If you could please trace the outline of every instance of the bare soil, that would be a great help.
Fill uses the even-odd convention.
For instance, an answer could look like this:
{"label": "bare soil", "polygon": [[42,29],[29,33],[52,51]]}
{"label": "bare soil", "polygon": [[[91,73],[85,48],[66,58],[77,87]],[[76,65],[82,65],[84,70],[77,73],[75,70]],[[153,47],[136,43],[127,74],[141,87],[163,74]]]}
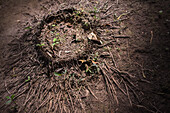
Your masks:
{"label": "bare soil", "polygon": [[[6,1],[0,0],[0,36],[1,40],[0,49],[0,61],[1,65],[0,70],[1,77],[0,88],[0,108],[1,113],[22,112],[36,112],[40,113],[45,112],[84,112],[91,113],[95,112],[104,113],[169,113],[170,85],[170,81],[169,77],[170,71],[170,38],[169,40],[170,32],[169,30],[170,26],[170,0],[121,0],[109,1],[101,0],[96,1],[80,0],[67,1],[61,0],[14,0],[8,0]],[[67,13],[63,11],[72,8],[76,9],[67,20]],[[87,37],[92,31],[98,38],[92,40]],[[10,104],[6,104],[10,96],[15,95]]]}

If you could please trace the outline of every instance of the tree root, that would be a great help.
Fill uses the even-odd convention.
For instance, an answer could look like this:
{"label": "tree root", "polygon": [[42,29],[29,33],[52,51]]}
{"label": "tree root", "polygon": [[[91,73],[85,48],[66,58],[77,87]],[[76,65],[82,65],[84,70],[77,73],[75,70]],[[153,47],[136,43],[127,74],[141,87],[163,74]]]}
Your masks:
{"label": "tree root", "polygon": [[[32,41],[29,41],[26,39],[31,37],[25,37],[25,35],[19,40],[15,43],[20,43],[18,48],[16,44],[12,44],[16,47],[10,50],[11,54],[7,55],[8,58],[12,58],[10,61],[11,66],[7,65],[6,67],[9,66],[9,69],[5,71],[6,76],[4,78],[10,79],[8,85],[5,80],[5,86],[6,90],[9,95],[13,93],[16,95],[14,99],[18,99],[20,96],[24,96],[24,100],[23,104],[18,107],[18,112],[25,112],[35,113],[41,110],[45,110],[42,112],[61,112],[59,113],[66,112],[70,113],[75,112],[86,112],[86,108],[85,101],[82,99],[83,91],[84,90],[88,91],[91,95],[90,96],[94,97],[97,101],[102,103],[99,97],[96,96],[95,92],[91,89],[89,84],[97,84],[98,79],[103,77],[107,92],[109,95],[112,104],[114,104],[112,100],[115,100],[116,103],[119,104],[119,100],[117,95],[119,91],[128,98],[130,105],[132,105],[132,101],[130,97],[130,91],[132,91],[137,98],[139,98],[137,94],[133,88],[136,88],[135,84],[130,80],[135,76],[133,76],[127,72],[121,71],[119,70],[115,60],[113,54],[109,48],[109,45],[116,41],[112,39],[110,42],[101,45],[97,45],[97,49],[95,47],[93,52],[93,48],[95,44],[90,43],[86,49],[90,49],[88,51],[84,50],[83,54],[68,61],[61,61],[57,63],[50,60],[42,53],[40,52],[40,48],[36,46],[37,42],[36,38],[36,34],[33,34]],[[98,56],[91,53],[95,53],[98,49],[101,49],[106,46],[112,59],[112,66],[109,65],[106,60],[102,60],[104,61],[103,65],[97,61]],[[106,13],[112,8],[112,5],[105,8],[105,5],[110,1],[107,1],[98,9]],[[46,17],[45,22],[54,20],[50,18],[58,18],[54,15],[50,17]],[[21,74],[15,78],[7,78],[12,76],[8,72],[15,74]],[[114,38],[130,38],[126,36],[116,36],[115,34]],[[53,47],[50,46],[48,51],[52,51],[51,55],[54,54]],[[20,50],[24,50],[17,53],[13,53],[16,48]],[[112,14],[110,13],[105,16],[102,19],[106,18]],[[11,70],[14,70],[14,67],[18,69],[18,70],[12,72]],[[79,63],[80,60],[84,61],[86,62]],[[97,32],[97,30],[92,28],[91,29]],[[31,80],[26,81],[29,77]],[[102,26],[96,25],[94,26],[102,27]],[[119,82],[120,79],[124,83]],[[67,12],[71,9],[66,9]],[[59,10],[60,13],[64,10]],[[84,96],[89,96],[88,94]],[[42,29],[41,27],[38,29]],[[45,38],[48,39],[48,37]]]}

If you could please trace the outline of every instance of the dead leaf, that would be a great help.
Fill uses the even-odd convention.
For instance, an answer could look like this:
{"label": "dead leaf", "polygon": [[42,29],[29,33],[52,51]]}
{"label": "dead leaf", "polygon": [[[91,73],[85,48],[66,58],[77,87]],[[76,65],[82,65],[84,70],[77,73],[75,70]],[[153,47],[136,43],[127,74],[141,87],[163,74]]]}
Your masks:
{"label": "dead leaf", "polygon": [[78,60],[81,61],[83,63],[87,61],[85,60]]}
{"label": "dead leaf", "polygon": [[99,42],[101,45],[102,43],[101,41],[98,37],[97,39],[96,33],[95,35],[92,31],[87,37],[88,37],[88,39]]}

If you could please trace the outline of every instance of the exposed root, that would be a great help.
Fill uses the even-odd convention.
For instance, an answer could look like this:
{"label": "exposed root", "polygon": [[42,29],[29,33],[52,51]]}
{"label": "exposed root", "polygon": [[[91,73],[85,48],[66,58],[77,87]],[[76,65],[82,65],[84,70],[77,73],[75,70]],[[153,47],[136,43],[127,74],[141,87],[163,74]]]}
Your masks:
{"label": "exposed root", "polygon": [[[118,91],[122,92],[128,98],[131,105],[132,105],[132,101],[130,97],[129,91],[131,91],[137,96],[133,88],[137,87],[131,81],[132,75],[126,72],[119,70],[117,66],[116,61],[113,56],[113,54],[109,47],[116,40],[113,40],[106,42],[102,45],[100,45],[93,40],[87,39],[88,34],[92,32],[96,33],[96,37],[100,37],[100,33],[98,29],[105,29],[98,20],[93,18],[94,12],[96,15],[101,12],[92,11],[92,14],[78,10],[74,8],[66,8],[44,18],[40,25],[35,29],[36,33],[33,34],[31,30],[24,34],[20,39],[15,41],[11,46],[10,54],[6,56],[11,59],[9,64],[11,65],[8,70],[5,71],[6,76],[3,78],[9,79],[9,83],[5,81],[5,86],[6,90],[9,95],[13,93],[16,95],[14,99],[19,99],[19,97],[24,96],[24,100],[22,103],[18,103],[18,112],[38,113],[41,110],[45,110],[42,112],[58,112],[62,113],[66,112],[70,113],[75,112],[86,112],[86,104],[84,98],[90,96],[94,97],[97,101],[102,103],[99,97],[96,96],[96,92],[91,89],[89,84],[95,85],[99,79],[103,77],[106,88],[111,100],[112,104],[114,99],[118,105],[119,101],[117,94]],[[103,66],[100,60],[100,52],[104,47],[107,47],[109,54],[112,59],[112,66],[109,65],[106,60],[102,60],[104,61]],[[110,1],[107,1],[98,9],[106,13],[112,8],[112,5],[108,7],[104,6]],[[69,29],[71,34],[65,37],[64,36],[66,31],[62,31],[65,27],[69,33]],[[59,32],[63,35],[56,39],[56,32]],[[110,26],[109,29],[119,29],[108,24],[105,27]],[[88,91],[91,95],[86,94],[82,91]],[[111,15],[110,13],[101,19],[106,18]],[[61,28],[57,28],[59,24],[62,24]],[[70,52],[67,47],[71,47],[72,49]],[[123,80],[123,85],[118,81]],[[118,38],[128,38],[123,36]],[[67,41],[59,42],[63,39]],[[10,74],[18,75],[14,77]],[[97,56],[96,51],[100,51],[99,52]],[[71,30],[76,33],[72,34]],[[42,46],[44,42],[46,46]],[[13,52],[18,49],[18,52]],[[64,46],[62,49],[62,44]],[[84,1],[88,2],[89,5],[89,1]],[[104,30],[100,32],[102,33]],[[29,33],[29,35],[25,35]],[[83,40],[81,39],[83,36]]]}
{"label": "exposed root", "polygon": [[89,86],[87,86],[87,88],[91,94],[92,94],[95,99],[96,97],[96,100],[99,100],[93,92]]}

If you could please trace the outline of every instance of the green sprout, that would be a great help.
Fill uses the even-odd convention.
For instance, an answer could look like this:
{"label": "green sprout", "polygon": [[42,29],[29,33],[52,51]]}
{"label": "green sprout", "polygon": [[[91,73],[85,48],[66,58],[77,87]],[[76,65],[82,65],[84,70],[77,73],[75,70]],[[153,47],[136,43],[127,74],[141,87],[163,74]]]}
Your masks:
{"label": "green sprout", "polygon": [[35,46],[37,46],[41,47],[45,45],[46,44],[38,44]]}
{"label": "green sprout", "polygon": [[52,46],[56,46],[54,45],[59,44],[60,39],[55,38],[54,37]]}
{"label": "green sprout", "polygon": [[88,22],[85,22],[84,24],[87,28],[89,26]]}
{"label": "green sprout", "polygon": [[53,42],[56,42],[58,40],[55,38],[54,37]]}
{"label": "green sprout", "polygon": [[57,33],[56,36],[59,36],[60,34],[61,33]]}
{"label": "green sprout", "polygon": [[79,16],[80,15],[80,11],[77,11],[76,14],[76,16]]}
{"label": "green sprout", "polygon": [[96,7],[93,8],[95,9],[88,12],[91,13],[95,13],[95,14],[99,12]]}
{"label": "green sprout", "polygon": [[[54,37],[52,46],[56,46],[54,45],[59,44],[60,40],[60,38],[55,38]],[[60,33],[58,33],[57,32],[56,37],[60,35]]]}
{"label": "green sprout", "polygon": [[98,12],[96,7],[94,7],[94,13],[97,13]]}
{"label": "green sprout", "polygon": [[7,104],[10,104],[13,100],[15,96],[13,93],[11,96],[7,96],[5,97],[9,100],[5,103]]}
{"label": "green sprout", "polygon": [[62,74],[55,72],[54,71],[54,75],[57,76],[61,76]]}
{"label": "green sprout", "polygon": [[29,26],[27,27],[24,28],[26,29],[31,29],[33,27]]}
{"label": "green sprout", "polygon": [[121,49],[118,47],[116,47],[116,49],[119,53]]}
{"label": "green sprout", "polygon": [[29,75],[27,80],[24,81],[26,82],[30,81],[30,77]]}
{"label": "green sprout", "polygon": [[53,24],[52,27],[55,27],[57,25]]}

